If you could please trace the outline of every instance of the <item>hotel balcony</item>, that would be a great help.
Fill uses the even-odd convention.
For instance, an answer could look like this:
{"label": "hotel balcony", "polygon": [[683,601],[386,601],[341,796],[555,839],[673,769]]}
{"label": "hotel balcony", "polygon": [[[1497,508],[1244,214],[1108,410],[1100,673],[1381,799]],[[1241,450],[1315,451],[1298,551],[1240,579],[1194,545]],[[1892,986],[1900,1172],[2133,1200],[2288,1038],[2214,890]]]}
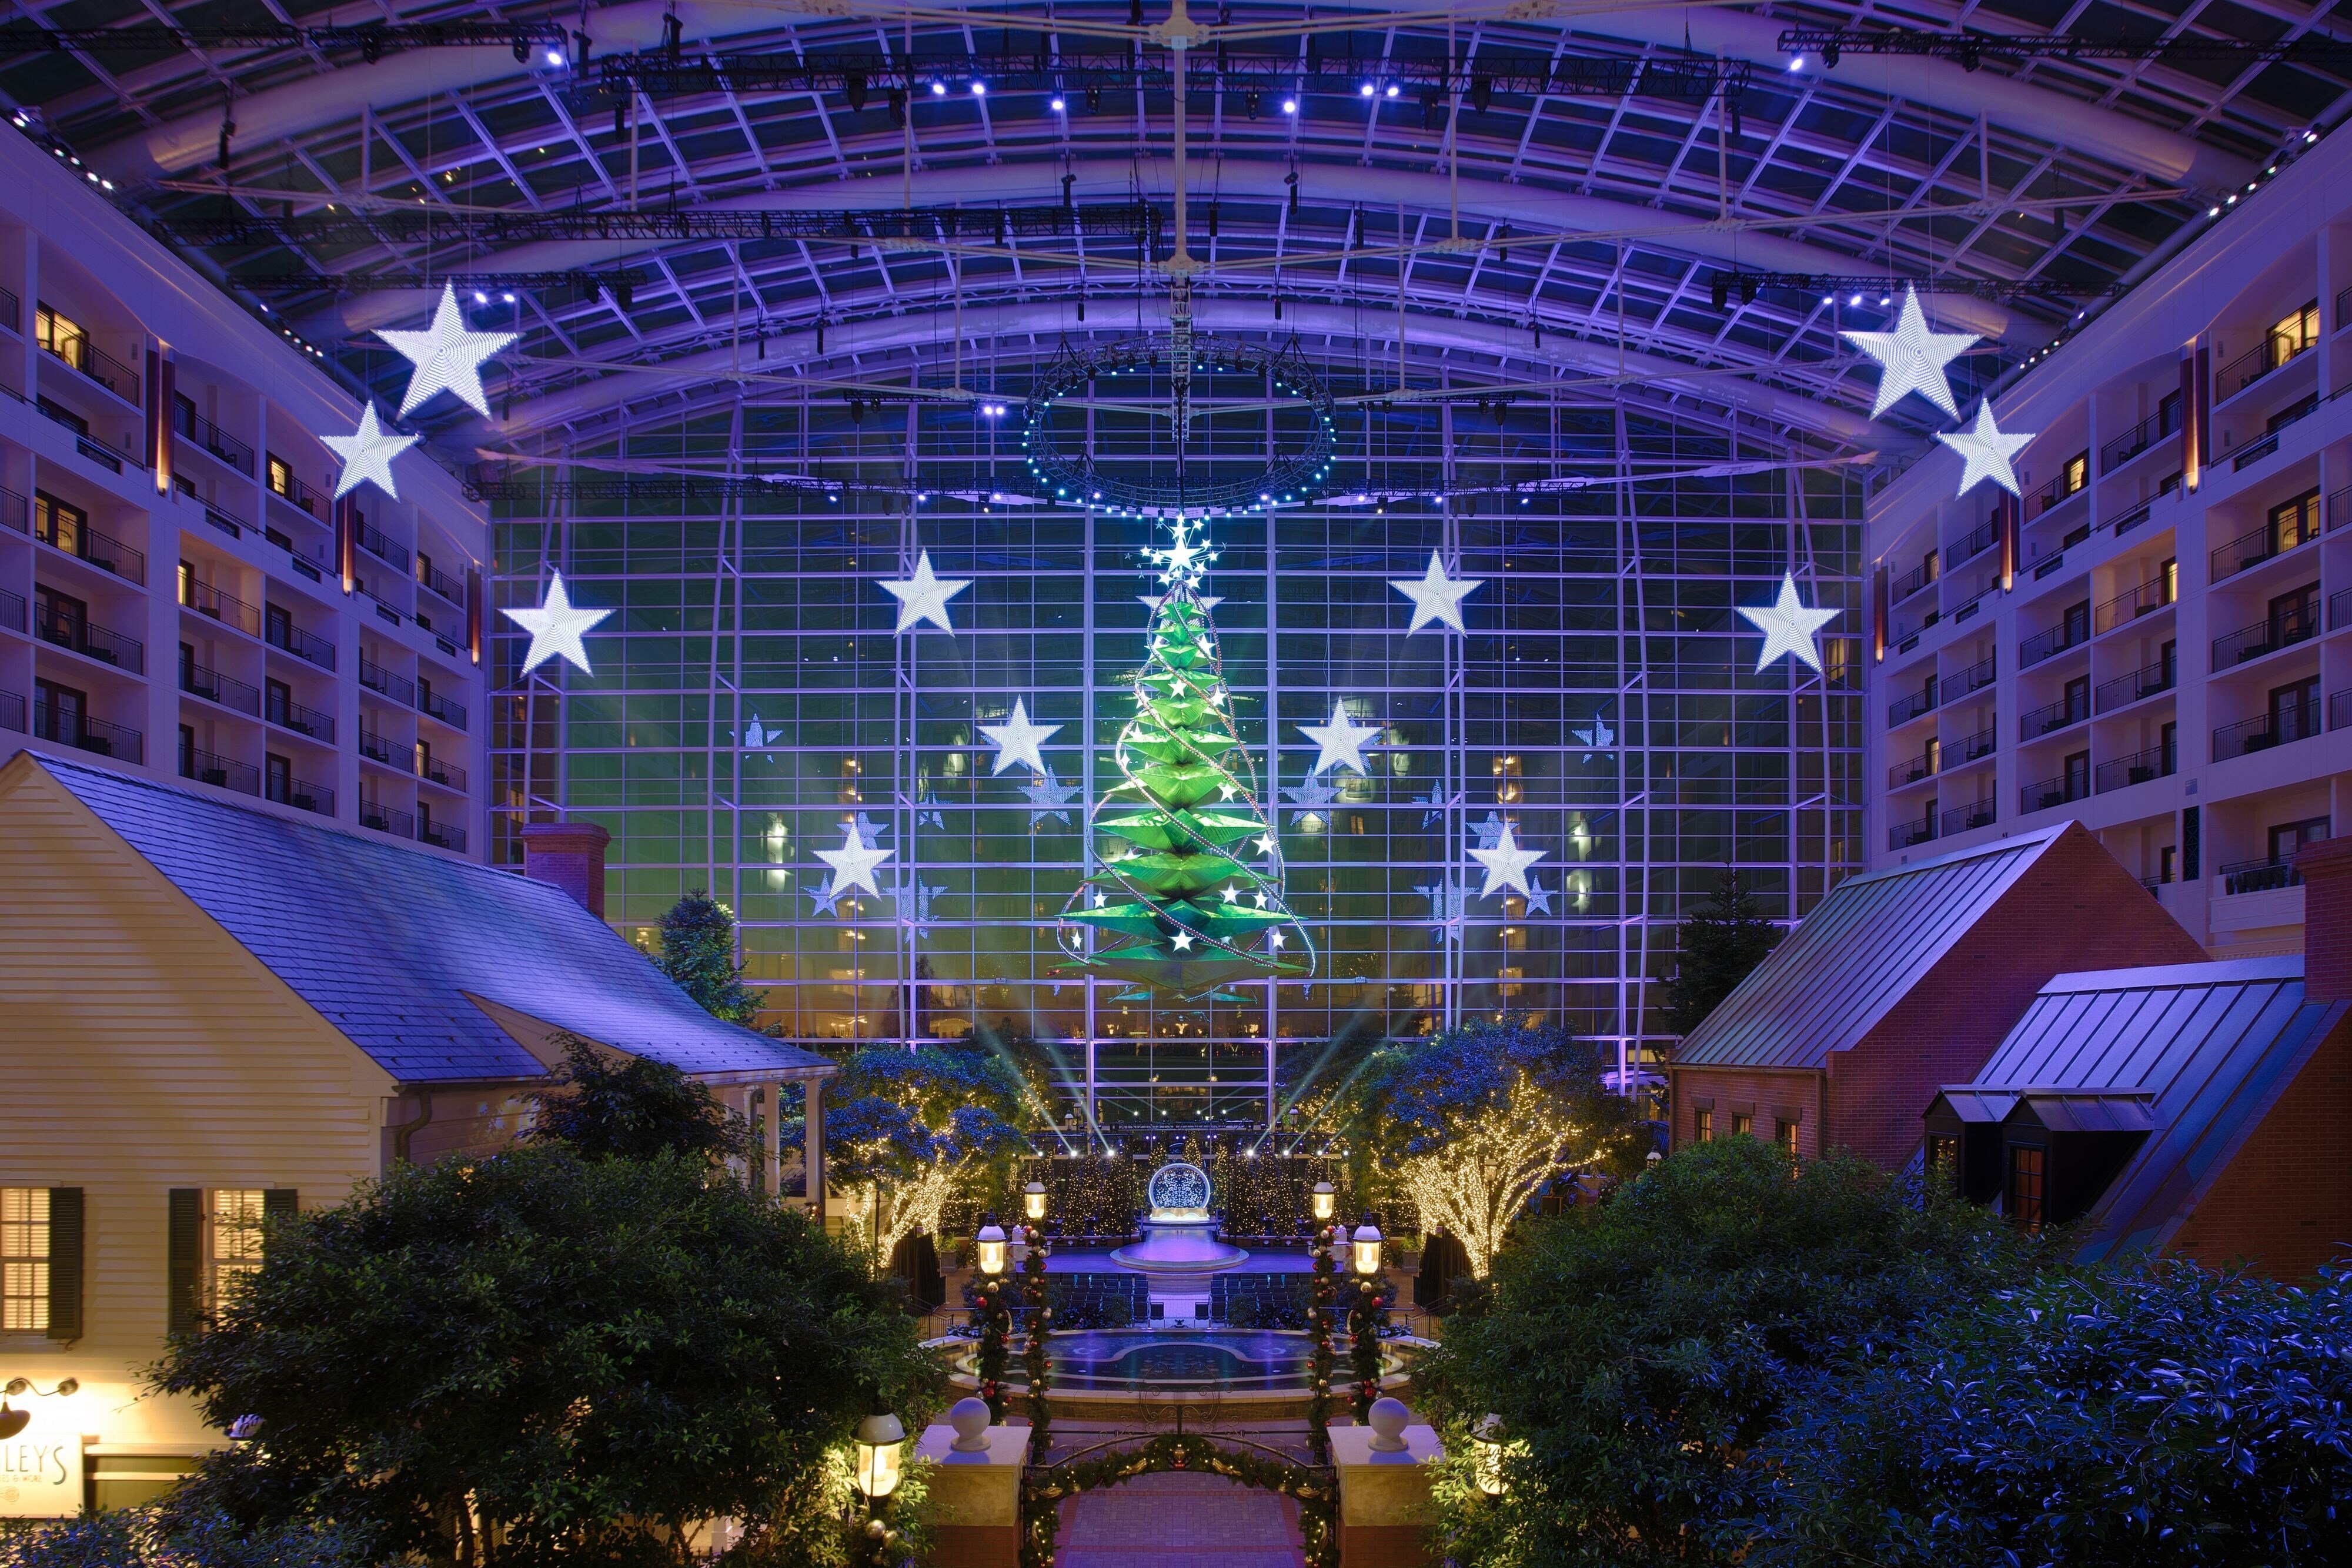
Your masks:
{"label": "hotel balcony", "polygon": [[134,765],[143,764],[143,736],[138,730],[47,704],[36,703],[32,706],[35,737]]}

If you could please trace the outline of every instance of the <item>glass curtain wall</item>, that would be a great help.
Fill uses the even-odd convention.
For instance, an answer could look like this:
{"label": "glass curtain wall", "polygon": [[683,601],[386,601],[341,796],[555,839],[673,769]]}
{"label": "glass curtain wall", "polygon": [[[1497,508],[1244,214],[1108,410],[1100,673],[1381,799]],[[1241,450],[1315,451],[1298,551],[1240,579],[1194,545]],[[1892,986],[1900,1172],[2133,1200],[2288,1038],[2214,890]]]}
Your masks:
{"label": "glass curtain wall", "polygon": [[[619,611],[587,639],[593,674],[551,664],[517,684],[524,637],[499,622],[496,858],[520,861],[515,822],[562,814],[609,829],[608,917],[646,947],[662,911],[689,888],[707,888],[740,916],[748,973],[783,1037],[827,1050],[991,1032],[1043,1048],[1077,1123],[1260,1125],[1281,1120],[1284,1075],[1349,1032],[1418,1033],[1473,1018],[1524,1017],[1610,1041],[1633,1081],[1663,1045],[1650,981],[1671,969],[1674,922],[1732,864],[1778,918],[1797,919],[1859,861],[1860,489],[1839,470],[1775,464],[1789,455],[1623,408],[1525,408],[1370,417],[1355,451],[1382,487],[1454,486],[1449,499],[1317,507],[1213,523],[1223,555],[1207,584],[1241,728],[1279,830],[1288,900],[1321,946],[1318,977],[1237,1004],[1152,1008],[1111,982],[1056,978],[1056,915],[1088,864],[1087,807],[1119,779],[1108,750],[1129,716],[1149,617],[1148,521],[991,500],[1000,470],[969,415],[867,410],[852,432],[838,410],[751,410],[629,440],[630,457],[899,444],[898,476],[939,486],[925,496],[617,480],[598,467],[564,467],[535,500],[503,502],[497,603],[537,604],[553,566],[578,603]],[[1792,569],[1811,601],[1843,612],[1822,639],[1826,680],[1786,659],[1757,673],[1758,638],[1732,606],[1768,602]],[[1432,552],[1480,586],[1465,601],[1467,633],[1406,630],[1412,606],[1389,580],[1423,576]],[[939,577],[972,580],[948,605],[956,631],[894,633],[897,602],[879,583],[907,577],[922,550]],[[1335,704],[1379,732],[1368,772],[1309,773],[1318,751],[1298,727],[1328,723]],[[1502,823],[1536,850],[1532,896],[1482,896],[1478,862]],[[876,874],[883,894],[827,898],[824,862],[852,827],[891,853]],[[1043,726],[1048,774],[996,763],[980,727],[1006,723],[1016,700]],[[1569,476],[1733,463],[1762,465],[1738,476],[1580,480]],[[1464,493],[1552,475],[1555,489]]]}

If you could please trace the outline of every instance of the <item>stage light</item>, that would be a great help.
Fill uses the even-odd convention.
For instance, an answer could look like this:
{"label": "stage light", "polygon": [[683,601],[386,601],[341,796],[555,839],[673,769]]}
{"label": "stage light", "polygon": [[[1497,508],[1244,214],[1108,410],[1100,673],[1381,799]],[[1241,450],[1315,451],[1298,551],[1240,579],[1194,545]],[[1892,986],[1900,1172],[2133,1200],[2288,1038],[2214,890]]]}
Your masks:
{"label": "stage light", "polygon": [[974,80],[971,85],[970,90],[974,97],[984,97],[987,91],[986,84],[982,81]]}
{"label": "stage light", "polygon": [[1298,110],[1297,100],[1294,98],[1286,98],[1284,101],[1282,107],[1285,113],[1289,114],[1296,114]]}
{"label": "stage light", "polygon": [[561,51],[551,47],[545,54],[546,62],[550,67],[560,68],[565,64],[565,57]]}
{"label": "stage light", "polygon": [[944,96],[947,90],[944,84],[936,80],[930,84],[931,90],[934,96]]}
{"label": "stage light", "polygon": [[1061,96],[1057,95],[1051,99],[1050,108],[1056,112],[1066,111],[1066,99]]}
{"label": "stage light", "polygon": [[1360,88],[1360,95],[1368,99],[1373,97],[1375,92],[1374,83],[1365,82]]}

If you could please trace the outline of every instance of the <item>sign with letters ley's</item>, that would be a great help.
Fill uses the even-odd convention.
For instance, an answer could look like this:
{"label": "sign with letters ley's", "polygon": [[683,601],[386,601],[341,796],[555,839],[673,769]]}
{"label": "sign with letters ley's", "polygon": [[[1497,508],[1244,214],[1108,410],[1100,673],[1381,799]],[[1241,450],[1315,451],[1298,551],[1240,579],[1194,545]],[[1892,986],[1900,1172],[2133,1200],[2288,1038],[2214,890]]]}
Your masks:
{"label": "sign with letters ley's", "polygon": [[30,1423],[15,1437],[0,1441],[0,1518],[63,1518],[80,1514],[84,1501],[84,1462],[82,1438],[68,1418],[36,1411]]}

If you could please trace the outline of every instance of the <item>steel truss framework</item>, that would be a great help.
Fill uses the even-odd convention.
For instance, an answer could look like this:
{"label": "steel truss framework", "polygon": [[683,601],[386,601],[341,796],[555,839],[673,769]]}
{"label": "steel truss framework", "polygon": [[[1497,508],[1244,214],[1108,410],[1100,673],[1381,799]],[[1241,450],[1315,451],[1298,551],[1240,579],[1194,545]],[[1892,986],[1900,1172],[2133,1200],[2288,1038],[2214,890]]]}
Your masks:
{"label": "steel truss framework", "polygon": [[[1500,461],[1561,472],[1623,455],[1617,482],[1580,493],[1218,520],[1214,611],[1243,727],[1278,817],[1288,895],[1331,958],[1326,977],[1235,1006],[1148,1009],[1113,999],[1122,986],[1050,977],[1055,913],[1089,862],[1087,807],[1117,775],[1107,751],[1126,716],[1147,620],[1146,520],[856,490],[776,497],[736,483],[617,505],[604,476],[550,467],[542,495],[512,481],[496,580],[501,603],[535,602],[552,566],[583,602],[621,606],[620,632],[593,642],[598,674],[535,680],[503,709],[494,737],[501,857],[524,813],[561,810],[613,831],[614,919],[640,933],[687,887],[711,887],[743,916],[747,958],[787,1036],[817,1043],[939,1038],[1000,1024],[1053,1043],[1071,1100],[1099,1124],[1274,1121],[1285,1077],[1349,1029],[1426,1030],[1496,1013],[1540,1017],[1622,1044],[1633,1077],[1661,1040],[1644,1005],[1684,903],[1735,861],[1783,918],[1795,917],[1858,860],[1858,642],[1829,639],[1830,681],[1783,662],[1760,674],[1730,606],[1761,600],[1792,566],[1814,600],[1858,613],[1855,486],[1789,469],[1700,483],[1632,480],[1633,461],[1790,455],[1627,412],[1525,402],[1498,423],[1438,403],[1385,417],[1351,455],[1363,471],[1470,486]],[[745,465],[824,454],[921,478],[1013,466],[939,411],[908,404],[846,428],[836,406],[807,401],[718,410],[585,457],[677,461],[728,453]],[[1468,602],[1469,632],[1403,632],[1406,605],[1386,580],[1420,575],[1433,550],[1450,572],[1485,581]],[[938,574],[974,580],[950,608],[957,632],[896,635],[881,579],[907,577],[926,552]],[[891,848],[881,896],[824,901],[815,856],[863,814],[870,841]],[[1372,775],[1315,774],[1298,725],[1323,722],[1335,701],[1383,731]],[[1485,896],[1468,852],[1503,821],[1543,849],[1535,900]],[[1049,774],[996,774],[979,725],[1003,722],[1017,697],[1045,725]],[[501,633],[494,668],[510,684],[521,644]]]}

